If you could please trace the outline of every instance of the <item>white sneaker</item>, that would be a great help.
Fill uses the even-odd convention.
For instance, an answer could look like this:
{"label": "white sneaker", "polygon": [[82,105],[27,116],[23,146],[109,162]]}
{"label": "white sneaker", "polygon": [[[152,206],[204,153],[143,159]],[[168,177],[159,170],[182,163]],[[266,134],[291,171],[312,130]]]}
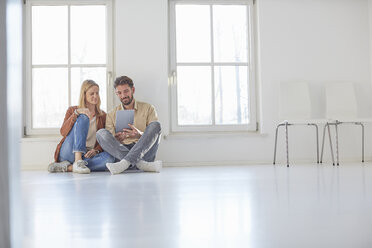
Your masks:
{"label": "white sneaker", "polygon": [[108,168],[112,175],[119,174],[123,172],[130,167],[130,162],[124,159],[120,161],[115,163],[106,163],[106,167]]}
{"label": "white sneaker", "polygon": [[162,161],[158,160],[159,161],[149,162],[142,160],[141,160],[135,165],[141,170],[147,172],[160,172],[160,171],[162,167]]}
{"label": "white sneaker", "polygon": [[54,162],[48,165],[48,170],[50,173],[63,172],[67,172],[67,169],[70,164],[70,162],[68,161],[63,161],[61,162]]}
{"label": "white sneaker", "polygon": [[75,173],[84,174],[88,174],[90,173],[90,169],[85,165],[89,164],[87,162],[82,160],[77,160],[79,161],[74,162],[72,167],[72,171]]}

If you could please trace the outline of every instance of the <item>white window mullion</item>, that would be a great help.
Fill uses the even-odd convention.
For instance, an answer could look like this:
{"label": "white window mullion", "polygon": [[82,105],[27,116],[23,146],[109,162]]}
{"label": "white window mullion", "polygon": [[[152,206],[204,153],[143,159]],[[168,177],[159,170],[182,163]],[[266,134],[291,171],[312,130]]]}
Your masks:
{"label": "white window mullion", "polygon": [[213,66],[211,65],[218,66],[249,66],[249,64],[245,62],[223,62],[205,63],[198,63],[188,62],[184,62],[182,63],[177,63],[177,66]]}
{"label": "white window mullion", "polygon": [[93,67],[105,67],[106,69],[107,65],[105,64],[69,64],[69,67],[73,68],[82,67],[86,68]]}
{"label": "white window mullion", "polygon": [[113,79],[114,75],[113,64],[113,44],[112,40],[113,34],[113,17],[112,2],[110,1],[106,1],[106,44],[107,48],[106,71],[107,75],[106,79],[107,99],[106,104],[107,102],[107,110],[113,109],[114,105],[114,98]]}
{"label": "white window mullion", "polygon": [[254,32],[254,22],[255,18],[253,18],[254,13],[253,12],[253,1],[251,0],[247,7],[247,19],[248,23],[247,27],[248,41],[248,64],[247,68],[248,72],[248,79],[249,81],[248,86],[249,106],[248,104],[249,110],[249,119],[250,121],[249,126],[250,130],[258,131],[256,108],[256,95],[255,93],[256,89],[255,85],[256,71],[254,60],[255,61],[255,38],[256,36]]}
{"label": "white window mullion", "polygon": [[32,120],[32,34],[31,30],[32,26],[32,18],[31,3],[28,1],[26,1],[26,28],[26,63],[29,66],[26,66],[26,88],[25,86],[26,91],[22,93],[26,96],[26,107],[24,108],[26,112],[25,116],[26,118],[26,133],[30,133],[31,132]]}
{"label": "white window mullion", "polygon": [[210,5],[210,22],[211,48],[211,90],[212,90],[211,94],[212,100],[211,98],[212,104],[212,125],[214,125],[216,124],[215,115],[215,82],[214,77],[215,73],[214,72],[215,68],[214,63],[214,39],[213,20],[213,5]]}
{"label": "white window mullion", "polygon": [[[87,68],[95,68],[100,67],[104,68],[108,67],[104,64],[70,64],[69,67],[72,68],[78,68],[82,67]],[[52,65],[32,65],[32,68],[65,68],[69,66],[66,64],[54,64]]]}
{"label": "white window mullion", "polygon": [[67,65],[68,71],[68,105],[71,106],[71,65],[70,67],[71,63],[71,7],[72,6],[68,5],[68,40],[68,61]]}
{"label": "white window mullion", "polygon": [[171,98],[171,103],[172,103],[169,110],[171,114],[172,118],[171,119],[171,127],[172,125],[174,131],[178,131],[177,126],[178,128],[178,111],[177,88],[177,66],[178,64],[176,60],[177,56],[176,45],[176,5],[174,1],[172,1],[170,7],[170,21],[171,19],[170,28],[170,40],[171,38],[170,47],[170,54],[173,54],[170,58],[170,71],[169,80],[168,78],[169,83]]}

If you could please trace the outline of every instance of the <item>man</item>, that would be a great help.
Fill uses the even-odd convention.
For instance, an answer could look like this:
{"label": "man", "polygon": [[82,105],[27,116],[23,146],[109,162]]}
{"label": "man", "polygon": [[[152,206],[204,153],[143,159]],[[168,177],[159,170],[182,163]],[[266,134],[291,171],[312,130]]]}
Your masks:
{"label": "man", "polygon": [[[133,96],[135,92],[135,88],[132,80],[126,76],[121,76],[116,79],[114,83],[115,92],[121,102],[121,104],[108,113],[106,119],[106,124],[105,129],[101,129],[97,132],[96,136],[99,143],[103,149],[119,161],[115,163],[106,163],[106,166],[110,171],[112,175],[121,173],[129,168],[137,168],[144,171],[155,172],[160,172],[162,165],[161,161],[154,161],[160,140],[161,128],[154,106],[147,103],[136,101]],[[119,110],[134,110],[134,121],[133,126],[129,124],[131,129],[123,129],[121,132],[115,133],[116,119],[116,112]]]}

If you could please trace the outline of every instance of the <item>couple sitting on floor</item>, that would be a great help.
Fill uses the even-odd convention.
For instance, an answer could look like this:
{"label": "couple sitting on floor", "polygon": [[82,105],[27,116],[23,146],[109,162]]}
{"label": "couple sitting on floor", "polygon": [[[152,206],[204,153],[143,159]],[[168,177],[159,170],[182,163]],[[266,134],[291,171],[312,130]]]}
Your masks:
{"label": "couple sitting on floor", "polygon": [[[136,101],[133,96],[135,92],[135,88],[133,82],[129,77],[121,76],[116,79],[114,83],[115,92],[122,103],[107,114],[100,107],[99,85],[92,80],[86,80],[82,83],[79,100],[79,105],[69,107],[67,111],[60,131],[63,138],[57,146],[54,157],[55,161],[48,166],[48,172],[72,172],[85,174],[94,171],[104,171],[108,169],[113,175],[121,173],[130,168],[151,172],[159,172],[162,167],[162,161],[154,161],[160,140],[161,128],[154,106],[147,103]],[[116,133],[116,115],[118,110],[134,110],[134,121],[133,125],[129,124],[130,128],[126,128]]]}

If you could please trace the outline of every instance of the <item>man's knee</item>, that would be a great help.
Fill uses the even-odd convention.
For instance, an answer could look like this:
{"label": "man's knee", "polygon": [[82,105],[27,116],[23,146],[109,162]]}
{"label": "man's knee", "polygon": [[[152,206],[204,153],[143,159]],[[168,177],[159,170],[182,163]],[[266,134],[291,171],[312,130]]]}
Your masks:
{"label": "man's knee", "polygon": [[110,133],[107,129],[101,128],[103,129],[99,129],[96,133],[96,138],[98,141],[99,143],[101,139],[102,141],[106,136],[107,138],[108,133],[109,135]]}
{"label": "man's knee", "polygon": [[148,127],[149,127],[156,133],[161,133],[161,126],[160,122],[156,121],[154,121],[150,123]]}

